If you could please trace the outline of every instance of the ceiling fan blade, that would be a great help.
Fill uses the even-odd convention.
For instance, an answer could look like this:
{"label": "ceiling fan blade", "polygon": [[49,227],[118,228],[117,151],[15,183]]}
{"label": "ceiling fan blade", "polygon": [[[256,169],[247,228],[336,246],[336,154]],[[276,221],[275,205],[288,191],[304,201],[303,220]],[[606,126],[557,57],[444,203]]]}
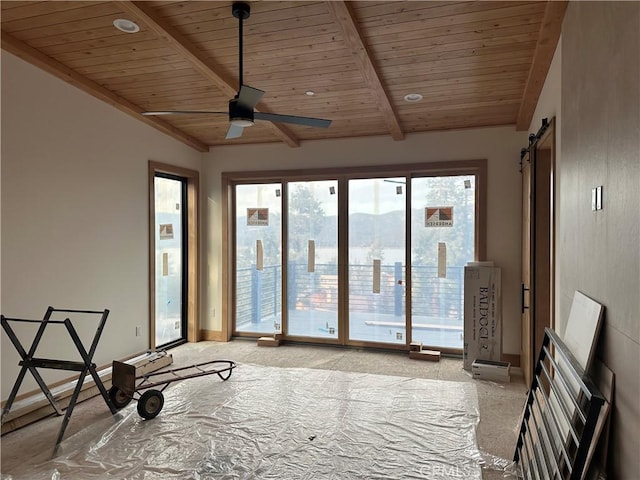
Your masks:
{"label": "ceiling fan blade", "polygon": [[287,115],[274,114],[270,113],[254,112],[254,119],[266,120],[281,123],[288,123],[301,125],[315,127],[326,128],[330,126],[332,121],[330,120],[306,117]]}
{"label": "ceiling fan blade", "polygon": [[238,97],[238,104],[248,109],[253,110],[264,94],[265,92],[261,90],[245,85],[241,85]]}
{"label": "ceiling fan blade", "polygon": [[179,111],[153,111],[141,112],[141,115],[146,116],[150,116],[173,115],[179,115],[184,114],[191,115],[206,114],[204,115],[221,114],[228,115],[228,112],[201,111],[195,111],[181,110]]}
{"label": "ceiling fan blade", "polygon": [[242,135],[244,128],[236,125],[231,124],[227,132],[225,139],[229,139],[238,138]]}

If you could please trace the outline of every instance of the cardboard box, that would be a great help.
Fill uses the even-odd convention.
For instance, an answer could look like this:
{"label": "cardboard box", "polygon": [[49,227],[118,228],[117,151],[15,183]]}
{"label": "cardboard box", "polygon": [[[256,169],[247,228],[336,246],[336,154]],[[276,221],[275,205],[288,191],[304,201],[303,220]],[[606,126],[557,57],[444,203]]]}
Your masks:
{"label": "cardboard box", "polygon": [[507,362],[475,359],[472,365],[472,375],[474,379],[478,379],[503,382],[510,382],[510,368],[511,364]]}
{"label": "cardboard box", "polygon": [[501,269],[485,262],[475,264],[469,264],[465,267],[464,278],[464,337],[463,368],[470,371],[473,363],[476,359],[500,361],[502,356],[501,279]]}
{"label": "cardboard box", "polygon": [[424,360],[439,362],[441,354],[441,351],[427,350],[423,350],[419,351],[409,351],[409,359]]}
{"label": "cardboard box", "polygon": [[477,380],[481,380],[497,382],[506,383],[510,383],[510,376],[507,377],[495,376],[486,373],[482,374],[479,374],[474,372],[473,374],[472,372],[472,378]]}
{"label": "cardboard box", "polygon": [[422,342],[411,342],[410,345],[410,351],[416,351],[418,352],[422,350]]}

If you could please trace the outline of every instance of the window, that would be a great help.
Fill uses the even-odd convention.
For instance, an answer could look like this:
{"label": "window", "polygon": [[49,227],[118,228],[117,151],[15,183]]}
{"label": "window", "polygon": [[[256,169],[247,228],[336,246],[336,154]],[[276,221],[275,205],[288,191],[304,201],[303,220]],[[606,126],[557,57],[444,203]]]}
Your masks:
{"label": "window", "polygon": [[150,348],[169,347],[188,341],[198,341],[200,335],[197,315],[198,295],[198,231],[197,227],[198,197],[198,172],[155,162],[149,162],[150,216],[149,248],[150,284],[150,295],[149,344]]}
{"label": "window", "polygon": [[484,259],[486,161],[468,161],[352,169],[279,172],[275,177],[268,172],[223,173],[223,182],[227,189],[228,248],[225,278],[229,278],[224,295],[229,300],[231,324],[227,336],[256,336],[277,333],[298,341],[406,349],[412,340],[445,351],[460,352],[462,348],[463,267],[469,261]]}

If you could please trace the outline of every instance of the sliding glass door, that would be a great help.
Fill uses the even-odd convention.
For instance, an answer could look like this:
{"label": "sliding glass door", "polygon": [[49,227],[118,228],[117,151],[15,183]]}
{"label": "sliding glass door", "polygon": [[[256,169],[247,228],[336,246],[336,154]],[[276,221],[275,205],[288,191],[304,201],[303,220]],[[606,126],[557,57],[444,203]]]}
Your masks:
{"label": "sliding glass door", "polygon": [[405,254],[406,181],[404,177],[349,179],[348,226],[348,295],[349,339],[353,341],[399,344],[406,344],[406,331],[404,270]]}
{"label": "sliding glass door", "polygon": [[288,182],[287,209],[287,313],[287,335],[304,337],[338,339],[338,230],[337,226],[338,182],[334,180],[322,180],[318,181]]}
{"label": "sliding glass door", "polygon": [[236,185],[235,196],[236,207],[235,212],[235,329],[240,332],[248,332],[258,334],[270,334],[281,331],[282,311],[282,205],[281,201],[282,187],[280,183]]}
{"label": "sliding glass door", "polygon": [[229,244],[233,246],[231,279],[232,291],[227,297],[233,313],[233,335],[258,336],[279,333],[289,340],[360,346],[378,346],[406,349],[411,341],[446,351],[461,351],[463,344],[463,289],[464,267],[468,261],[484,259],[482,206],[485,201],[479,190],[484,188],[485,161],[390,167],[371,172],[366,169],[345,169],[336,173],[298,170],[263,179],[242,173],[224,179],[230,190],[232,226]]}
{"label": "sliding glass door", "polygon": [[463,308],[464,266],[475,258],[476,179],[473,175],[412,178],[411,184],[411,210],[412,214],[411,243],[411,327],[412,341],[439,348],[458,349],[463,348]]}

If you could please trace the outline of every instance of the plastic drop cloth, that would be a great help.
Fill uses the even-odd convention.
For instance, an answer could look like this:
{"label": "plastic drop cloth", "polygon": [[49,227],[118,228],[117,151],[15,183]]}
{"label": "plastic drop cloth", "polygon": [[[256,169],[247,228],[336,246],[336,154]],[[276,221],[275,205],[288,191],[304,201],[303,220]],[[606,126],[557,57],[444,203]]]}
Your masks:
{"label": "plastic drop cloth", "polygon": [[176,382],[164,392],[165,402],[162,412],[154,420],[144,420],[138,416],[134,401],[115,416],[97,423],[63,442],[56,458],[23,467],[23,471],[3,472],[2,479],[194,479],[424,479],[481,479],[481,465],[487,461],[477,449],[475,432],[479,417],[475,384],[334,371],[240,365],[227,382],[221,382],[215,375]]}

